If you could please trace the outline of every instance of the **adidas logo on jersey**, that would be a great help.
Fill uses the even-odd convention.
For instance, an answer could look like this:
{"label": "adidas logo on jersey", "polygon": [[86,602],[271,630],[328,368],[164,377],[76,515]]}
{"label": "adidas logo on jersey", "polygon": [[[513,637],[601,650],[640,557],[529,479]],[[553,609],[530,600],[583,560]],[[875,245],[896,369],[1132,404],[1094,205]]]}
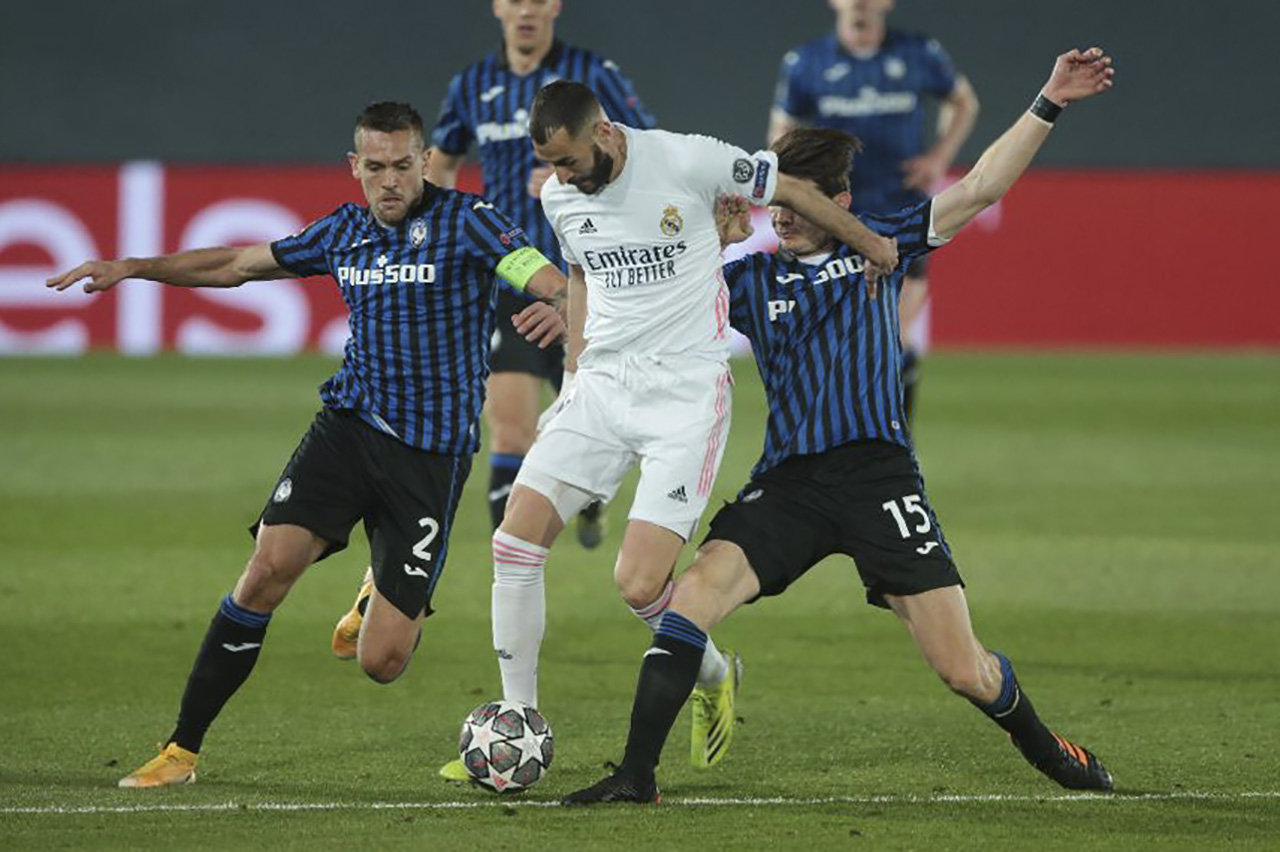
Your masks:
{"label": "adidas logo on jersey", "polygon": [[668,498],[683,503],[688,503],[688,500],[685,488],[682,484],[668,493]]}
{"label": "adidas logo on jersey", "polygon": [[577,232],[580,234],[593,234],[597,233],[597,229],[589,218],[587,218]]}

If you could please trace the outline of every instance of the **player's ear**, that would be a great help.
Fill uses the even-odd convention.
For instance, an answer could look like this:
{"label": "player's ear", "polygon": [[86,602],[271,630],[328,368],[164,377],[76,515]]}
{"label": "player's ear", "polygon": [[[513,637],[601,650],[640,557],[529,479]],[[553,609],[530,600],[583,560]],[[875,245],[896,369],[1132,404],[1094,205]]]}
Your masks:
{"label": "player's ear", "polygon": [[426,180],[429,172],[429,162],[432,155],[432,147],[425,147],[422,154],[422,168],[421,170],[423,179]]}
{"label": "player's ear", "polygon": [[606,118],[602,117],[594,122],[592,126],[591,139],[594,144],[600,145],[605,142],[613,140],[615,133],[612,123]]}
{"label": "player's ear", "polygon": [[848,210],[851,204],[851,194],[848,190],[844,190],[833,197],[833,201],[842,208]]}
{"label": "player's ear", "polygon": [[348,152],[347,156],[352,172],[352,176],[357,179],[360,179],[359,166],[358,168],[359,158],[357,154],[353,152]]}

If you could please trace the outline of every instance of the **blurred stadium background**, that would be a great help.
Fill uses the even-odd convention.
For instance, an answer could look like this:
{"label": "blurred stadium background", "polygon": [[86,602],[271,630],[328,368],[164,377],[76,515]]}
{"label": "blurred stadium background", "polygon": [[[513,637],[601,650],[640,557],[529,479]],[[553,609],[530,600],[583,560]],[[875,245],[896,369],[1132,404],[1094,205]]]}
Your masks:
{"label": "blurred stadium background", "polygon": [[[205,7],[133,0],[110,7],[87,3],[20,4],[5,10],[0,86],[0,351],[78,352],[90,347],[141,353],[158,351],[278,353],[313,347],[332,352],[341,340],[341,303],[331,287],[282,283],[231,293],[178,293],[135,284],[96,300],[43,292],[43,276],[89,256],[156,253],[214,243],[265,240],[293,230],[359,192],[342,164],[354,115],[372,99],[406,99],[432,118],[452,74],[498,42],[498,31],[485,2],[349,3],[265,4],[235,0]],[[1063,46],[1099,41],[1115,54],[1123,76],[1117,93],[1070,114],[1016,192],[936,260],[933,335],[938,345],[1211,347],[1280,346],[1280,290],[1275,269],[1260,251],[1280,200],[1280,122],[1260,92],[1275,78],[1271,34],[1280,29],[1280,7],[1260,0],[1217,5],[1189,0],[1121,4],[1092,0],[1060,5],[991,0],[951,3],[904,0],[892,18],[895,26],[935,33],[975,84],[984,108],[959,162],[970,162],[1027,104]],[[628,73],[665,128],[713,133],[748,148],[762,143],[778,62],[786,48],[829,30],[832,16],[823,1],[569,3],[557,29],[562,38],[604,51]]]}
{"label": "blurred stadium background", "polygon": [[[699,777],[673,759],[666,791],[678,797],[899,795],[879,804],[601,816],[591,820],[522,810],[517,821],[534,847],[623,843],[639,823],[659,845],[877,841],[877,848],[983,847],[1276,848],[1280,665],[1280,268],[1267,252],[1280,202],[1280,116],[1272,106],[1280,3],[900,0],[892,24],[937,35],[977,88],[983,111],[957,166],[968,164],[1027,105],[1064,47],[1100,43],[1117,58],[1116,92],[1064,115],[1032,173],[933,262],[933,356],[921,390],[919,444],[933,497],[970,581],[980,633],[1018,657],[1043,709],[1107,757],[1122,786],[1158,799],[1110,808],[1019,801],[941,805],[943,795],[1053,794],[929,677],[891,620],[867,613],[848,570],[826,565],[777,606],[751,608],[724,631],[754,661],[743,709],[750,721],[723,774]],[[378,827],[388,849],[433,839],[447,848],[519,846],[481,814],[421,811],[420,821],[339,809],[335,814],[135,814],[127,824],[93,809],[138,804],[109,786],[166,729],[206,619],[249,551],[242,533],[317,403],[314,393],[346,336],[341,300],[327,279],[252,285],[233,292],[181,291],[133,281],[99,297],[45,292],[44,277],[86,259],[274,239],[359,194],[344,162],[354,115],[372,99],[408,99],[431,121],[451,75],[497,43],[498,31],[485,1],[186,4],[72,2],[8,4],[0,33],[0,503],[0,847],[145,848],[176,823],[209,847],[354,843]],[[149,803],[453,801],[431,776],[462,715],[498,686],[488,647],[487,530],[479,478],[474,476],[460,519],[430,654],[395,692],[334,675],[322,645],[364,562],[362,542],[299,585],[253,680],[217,725],[205,781]],[[567,1],[557,34],[615,58],[666,129],[712,133],[749,148],[762,144],[778,61],[786,48],[830,30],[831,14],[822,0]],[[547,799],[593,777],[620,742],[643,634],[619,607],[601,562],[568,544],[556,549],[545,689],[564,748]],[[763,408],[753,368],[740,363],[734,435],[716,493],[731,496],[760,446]],[[813,702],[848,708],[854,725],[834,740]],[[64,807],[90,808],[80,823],[58,818]]]}

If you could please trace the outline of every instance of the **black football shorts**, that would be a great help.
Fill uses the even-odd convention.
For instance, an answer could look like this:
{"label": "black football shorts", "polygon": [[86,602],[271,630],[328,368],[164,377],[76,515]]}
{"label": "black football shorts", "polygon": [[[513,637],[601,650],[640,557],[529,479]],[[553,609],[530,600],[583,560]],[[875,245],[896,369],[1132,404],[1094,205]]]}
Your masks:
{"label": "black football shorts", "polygon": [[346,547],[352,527],[362,519],[370,546],[376,589],[410,619],[431,611],[431,598],[445,565],[449,534],[462,489],[470,468],[471,456],[440,455],[412,447],[370,425],[351,411],[320,410],[282,473],[259,519],[249,530],[256,537],[258,525],[292,524],[308,529],[329,543],[321,559]]}
{"label": "black football shorts", "polygon": [[937,520],[929,504],[915,458],[909,449],[885,441],[856,441],[820,454],[792,457],[749,482],[734,502],[725,505],[712,519],[705,541],[720,540],[734,543],[743,550],[759,580],[762,596],[778,595],[821,560],[834,553],[852,556],[871,604],[886,608],[885,594],[908,595],[963,583]]}

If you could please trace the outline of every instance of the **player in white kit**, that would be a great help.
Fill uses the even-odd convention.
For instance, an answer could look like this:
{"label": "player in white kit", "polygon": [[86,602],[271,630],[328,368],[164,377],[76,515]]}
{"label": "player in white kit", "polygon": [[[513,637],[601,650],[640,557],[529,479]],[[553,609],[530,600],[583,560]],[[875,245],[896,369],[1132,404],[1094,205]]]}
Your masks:
{"label": "player in white kit", "polygon": [[[780,204],[827,225],[883,273],[896,266],[896,245],[869,230],[810,183],[778,174],[776,154],[766,151],[751,153],[708,137],[629,128],[609,122],[590,88],[561,80],[541,89],[532,106],[529,129],[537,157],[555,167],[540,196],[570,267],[570,339],[564,390],[516,479],[503,522],[494,536],[493,632],[506,698],[537,704],[537,660],[545,623],[543,569],[549,548],[569,518],[592,500],[611,500],[626,472],[638,463],[642,471],[614,572],[620,593],[633,612],[655,630],[672,594],[672,574],[680,551],[704,511],[722,457],[729,428],[732,378],[728,365],[728,292],[720,273],[720,244],[714,217],[717,196],[737,193],[757,205]],[[694,696],[693,765],[707,768],[720,760],[732,737],[738,668],[737,655],[708,643]]]}

